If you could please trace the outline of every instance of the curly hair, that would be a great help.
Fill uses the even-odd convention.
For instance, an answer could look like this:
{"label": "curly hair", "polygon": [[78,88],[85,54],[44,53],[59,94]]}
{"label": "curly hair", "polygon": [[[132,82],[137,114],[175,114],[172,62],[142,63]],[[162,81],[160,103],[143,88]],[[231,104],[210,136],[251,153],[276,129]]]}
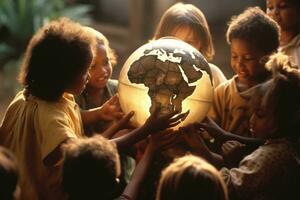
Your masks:
{"label": "curly hair", "polygon": [[120,164],[119,155],[115,144],[111,142],[99,135],[91,138],[79,139],[73,140],[63,146],[64,152],[63,175],[63,186],[65,191],[72,197],[79,199],[85,199],[79,197],[86,197],[87,200],[90,197],[104,199],[108,199],[112,197],[112,193],[118,176],[120,173]]}
{"label": "curly hair", "polygon": [[261,50],[267,54],[270,54],[276,51],[279,46],[280,42],[280,28],[278,24],[274,20],[269,17],[258,7],[250,7],[238,16],[234,16],[229,23],[229,26],[226,35],[229,45],[233,39],[241,39],[246,40],[254,44],[257,48]]}
{"label": "curly hair", "polygon": [[198,199],[223,200],[228,200],[227,188],[220,174],[217,169],[201,158],[192,155],[188,155],[177,159],[165,169],[162,173],[159,183],[156,200],[171,200]]}
{"label": "curly hair", "polygon": [[95,39],[85,32],[81,25],[66,18],[62,18],[58,20],[52,21],[41,28],[39,30],[32,38],[26,50],[21,70],[19,76],[19,80],[25,88],[27,93],[38,97],[47,101],[54,101],[58,99],[68,87],[72,86],[77,78],[81,74],[91,65],[96,45]]}
{"label": "curly hair", "polygon": [[269,61],[266,63],[266,67],[273,73],[271,81],[265,82],[265,91],[263,91],[262,105],[265,105],[265,110],[272,110],[279,133],[285,133],[290,135],[284,135],[287,136],[299,138],[300,129],[299,125],[300,121],[300,70],[291,66],[288,56],[281,53],[278,53],[271,56]]}
{"label": "curly hair", "polygon": [[195,5],[189,4],[177,3],[169,8],[165,12],[161,18],[159,23],[156,29],[153,39],[158,39],[162,37],[169,36],[175,28],[179,27],[184,26],[190,27],[193,31],[193,32],[197,34],[201,42],[201,46],[199,50],[204,56],[207,60],[211,60],[215,53],[212,38],[208,24],[206,19],[204,15],[201,10],[194,6]]}

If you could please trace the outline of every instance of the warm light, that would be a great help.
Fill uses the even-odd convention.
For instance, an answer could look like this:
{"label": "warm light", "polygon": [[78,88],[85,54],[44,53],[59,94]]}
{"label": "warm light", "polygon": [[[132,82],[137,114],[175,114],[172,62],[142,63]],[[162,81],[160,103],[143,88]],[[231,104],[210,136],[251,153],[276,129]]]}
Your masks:
{"label": "warm light", "polygon": [[[163,38],[144,45],[137,49],[128,59],[125,63],[120,74],[118,91],[121,106],[125,114],[133,110],[135,114],[132,120],[135,125],[139,126],[143,124],[150,114],[151,101],[161,104],[163,108],[161,113],[164,114],[182,108],[182,112],[190,111],[189,116],[178,126],[182,126],[196,121],[200,121],[205,117],[212,102],[213,96],[213,88],[211,78],[211,73],[208,64],[202,55],[193,47],[179,40],[172,38]],[[152,101],[148,93],[150,87]],[[203,76],[198,79],[199,74]],[[131,82],[141,82],[138,84]]]}

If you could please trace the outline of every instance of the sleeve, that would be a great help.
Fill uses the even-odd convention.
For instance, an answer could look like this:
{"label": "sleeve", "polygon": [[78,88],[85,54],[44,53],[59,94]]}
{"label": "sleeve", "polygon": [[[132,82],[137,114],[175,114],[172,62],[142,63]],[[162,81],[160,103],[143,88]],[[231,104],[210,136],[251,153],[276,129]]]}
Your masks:
{"label": "sleeve", "polygon": [[36,133],[39,135],[37,136],[40,140],[41,146],[41,153],[42,159],[44,159],[54,150],[62,143],[68,139],[73,138],[77,138],[75,132],[70,124],[70,118],[67,114],[63,109],[59,109],[54,107],[54,108],[45,109],[39,111],[36,126]]}
{"label": "sleeve", "polygon": [[221,169],[221,174],[228,188],[230,199],[251,199],[258,194],[264,191],[271,183],[272,175],[274,175],[273,171],[270,171],[273,167],[268,165],[268,155],[264,153],[260,150],[256,150],[255,152],[249,155],[243,159],[240,163],[239,167],[230,169],[224,168]]}

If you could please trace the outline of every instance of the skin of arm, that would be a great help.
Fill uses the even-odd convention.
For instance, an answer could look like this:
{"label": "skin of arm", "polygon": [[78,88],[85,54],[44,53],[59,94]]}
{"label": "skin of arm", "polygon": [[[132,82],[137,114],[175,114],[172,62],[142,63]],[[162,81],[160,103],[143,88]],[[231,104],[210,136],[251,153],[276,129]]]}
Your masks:
{"label": "skin of arm", "polygon": [[116,119],[120,119],[124,114],[121,110],[119,103],[119,100],[117,95],[115,95],[100,107],[88,110],[83,110],[81,111],[81,115],[82,121],[84,126],[88,126],[92,124],[96,123],[101,120],[108,121],[112,121]]}
{"label": "skin of arm", "polygon": [[135,200],[138,199],[138,193],[140,190],[141,185],[142,187],[142,183],[147,174],[150,169],[153,160],[156,154],[162,150],[166,149],[176,143],[176,139],[180,136],[171,130],[165,130],[167,131],[162,131],[156,134],[151,135],[149,143],[143,156],[136,167],[130,182],[128,184],[125,189],[123,193],[124,196],[128,196],[131,200]]}
{"label": "skin of arm", "polygon": [[253,138],[241,136],[228,132],[223,129],[211,119],[208,117],[203,121],[205,122],[195,124],[195,125],[198,129],[207,131],[211,136],[220,141],[225,142],[229,140],[235,140],[241,143],[248,145],[258,146],[263,144],[265,141],[266,140],[255,138]]}

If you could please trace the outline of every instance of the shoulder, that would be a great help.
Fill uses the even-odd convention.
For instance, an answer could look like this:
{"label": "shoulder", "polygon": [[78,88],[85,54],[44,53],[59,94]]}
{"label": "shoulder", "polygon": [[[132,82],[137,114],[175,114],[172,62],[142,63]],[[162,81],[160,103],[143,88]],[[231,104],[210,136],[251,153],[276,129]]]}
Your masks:
{"label": "shoulder", "polygon": [[230,79],[225,81],[216,87],[215,90],[216,93],[229,92],[231,93],[232,92],[236,91],[236,82],[235,80],[236,76],[235,76]]}
{"label": "shoulder", "polygon": [[117,93],[118,81],[118,80],[113,79],[109,79],[107,84],[107,88],[108,88],[110,94],[113,95]]}
{"label": "shoulder", "polygon": [[220,69],[220,68],[215,65],[211,63],[209,63],[209,64],[212,74],[214,80],[213,80],[215,87],[222,83],[226,81],[227,79],[224,74]]}

